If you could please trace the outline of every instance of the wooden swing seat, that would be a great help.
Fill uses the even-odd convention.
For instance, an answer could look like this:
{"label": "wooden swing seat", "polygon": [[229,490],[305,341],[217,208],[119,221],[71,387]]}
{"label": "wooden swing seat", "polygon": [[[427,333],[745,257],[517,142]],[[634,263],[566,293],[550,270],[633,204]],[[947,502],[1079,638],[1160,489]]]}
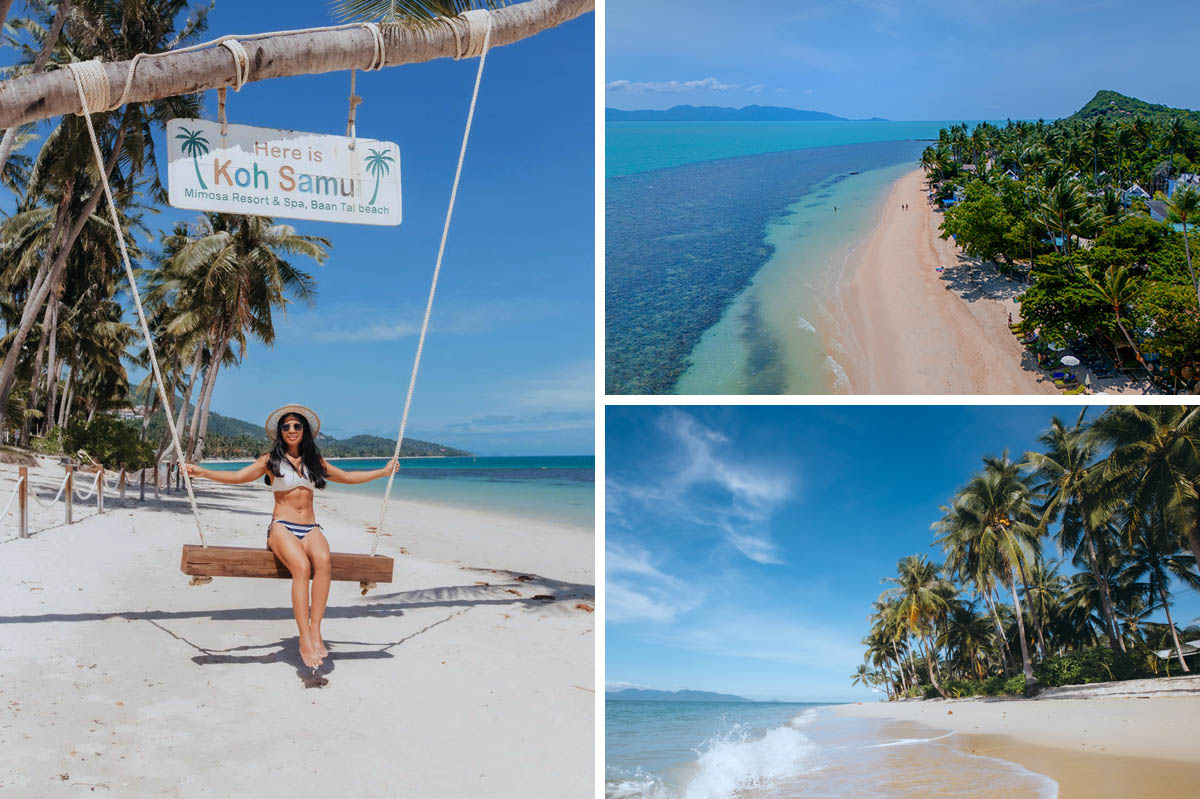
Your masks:
{"label": "wooden swing seat", "polygon": [[[191,576],[214,577],[292,578],[286,565],[270,550],[263,548],[183,545],[180,571]],[[394,563],[392,557],[333,552],[331,556],[331,580],[367,583],[391,583]]]}

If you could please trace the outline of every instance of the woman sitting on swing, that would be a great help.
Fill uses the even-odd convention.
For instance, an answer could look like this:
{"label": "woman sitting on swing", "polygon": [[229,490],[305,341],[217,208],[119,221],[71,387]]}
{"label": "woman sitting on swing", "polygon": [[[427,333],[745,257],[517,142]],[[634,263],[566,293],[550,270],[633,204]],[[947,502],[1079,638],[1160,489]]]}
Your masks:
{"label": "woman sitting on swing", "polygon": [[[314,441],[321,423],[314,411],[302,405],[286,405],[271,413],[265,425],[267,433],[275,442],[271,451],[257,458],[255,462],[238,471],[213,471],[191,463],[186,465],[189,476],[205,478],[225,484],[242,484],[264,477],[274,493],[274,509],[267,530],[267,546],[287,567],[292,575],[292,604],[298,628],[301,659],[309,668],[318,668],[328,654],[323,642],[321,627],[330,588],[330,550],[321,526],[315,520],[313,497],[314,489],[323,489],[328,481],[357,484],[388,476],[399,468],[396,459],[381,469],[348,472],[330,464],[321,456]],[[308,591],[311,576],[311,599]]]}

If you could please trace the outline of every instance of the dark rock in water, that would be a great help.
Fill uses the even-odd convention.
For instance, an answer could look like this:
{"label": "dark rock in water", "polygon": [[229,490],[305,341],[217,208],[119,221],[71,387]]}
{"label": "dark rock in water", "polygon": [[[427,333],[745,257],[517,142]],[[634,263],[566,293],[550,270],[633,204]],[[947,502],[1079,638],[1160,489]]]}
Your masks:
{"label": "dark rock in water", "polygon": [[[767,224],[819,184],[845,179],[847,170],[865,171],[916,160],[924,144],[914,141],[897,141],[827,147],[717,160],[613,178],[606,181],[605,346],[606,394],[669,393],[686,368],[693,346],[774,252],[763,238]],[[776,393],[782,373],[774,353],[777,341],[751,342],[752,368],[749,391]]]}
{"label": "dark rock in water", "polygon": [[532,596],[532,600],[553,600],[556,598],[554,595],[550,595],[540,594],[542,595],[536,595]]}

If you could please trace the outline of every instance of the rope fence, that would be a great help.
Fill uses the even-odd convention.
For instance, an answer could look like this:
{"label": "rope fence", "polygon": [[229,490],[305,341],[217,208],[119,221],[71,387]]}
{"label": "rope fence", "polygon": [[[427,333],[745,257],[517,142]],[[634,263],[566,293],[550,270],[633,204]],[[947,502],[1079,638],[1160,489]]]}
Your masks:
{"label": "rope fence", "polygon": [[[0,531],[7,527],[11,513],[19,531],[16,536],[0,537],[0,543],[29,537],[31,523],[37,532],[82,520],[76,514],[75,502],[95,502],[95,513],[89,513],[88,517],[105,513],[105,500],[118,499],[123,503],[128,499],[139,501],[145,498],[141,491],[137,497],[127,497],[126,493],[133,479],[140,479],[143,473],[151,470],[105,470],[98,462],[91,460],[96,468],[93,478],[82,488],[75,484],[78,468],[73,464],[63,464],[66,471],[61,481],[50,479],[44,473],[31,475],[29,467],[19,466],[17,479],[0,516]],[[171,473],[169,468],[158,472],[167,472],[165,485],[169,488]],[[53,497],[47,501],[43,495],[53,490]]]}

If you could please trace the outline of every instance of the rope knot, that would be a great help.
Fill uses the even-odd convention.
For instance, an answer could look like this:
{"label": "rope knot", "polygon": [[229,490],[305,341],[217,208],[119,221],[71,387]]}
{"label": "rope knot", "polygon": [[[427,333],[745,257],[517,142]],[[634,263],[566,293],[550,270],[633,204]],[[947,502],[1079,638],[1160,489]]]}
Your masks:
{"label": "rope knot", "polygon": [[486,10],[474,9],[445,20],[455,36],[456,48],[456,60],[479,57],[489,46],[492,27],[492,13]]}

